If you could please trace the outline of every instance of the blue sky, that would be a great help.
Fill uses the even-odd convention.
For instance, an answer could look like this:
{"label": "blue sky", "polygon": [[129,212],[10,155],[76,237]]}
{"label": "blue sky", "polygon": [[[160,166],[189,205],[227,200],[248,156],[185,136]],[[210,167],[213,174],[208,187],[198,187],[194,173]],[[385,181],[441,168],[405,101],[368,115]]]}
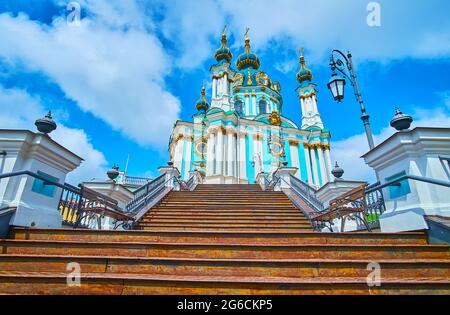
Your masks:
{"label": "blue sky", "polygon": [[104,177],[107,168],[115,162],[124,168],[127,155],[131,155],[128,174],[138,176],[155,176],[158,167],[168,161],[167,145],[171,129],[177,119],[190,121],[203,79],[208,84],[210,79],[209,68],[214,62],[213,54],[219,43],[222,27],[228,24],[229,42],[235,58],[242,50],[243,32],[249,26],[252,49],[259,54],[262,69],[281,84],[284,103],[283,114],[299,123],[301,118],[300,107],[295,94],[299,47],[304,47],[306,62],[313,71],[314,81],[318,87],[319,108],[325,125],[332,133],[332,159],[340,162],[346,172],[345,178],[373,180],[373,176],[359,157],[367,149],[358,107],[348,84],[344,103],[334,103],[326,86],[330,76],[328,57],[330,49],[350,50],[353,54],[359,81],[377,143],[392,132],[388,126],[396,106],[414,117],[417,125],[450,126],[450,18],[450,4],[447,0],[415,1],[377,1],[381,9],[381,27],[369,27],[366,21],[368,0],[347,0],[345,5],[332,0],[228,1],[221,0],[147,1],[80,0],[81,22],[80,27],[70,27],[66,22],[68,0],[3,0],[0,5],[0,128],[34,129],[33,121],[51,108],[59,126],[53,137],[86,159],[83,165],[68,178],[72,182]]}

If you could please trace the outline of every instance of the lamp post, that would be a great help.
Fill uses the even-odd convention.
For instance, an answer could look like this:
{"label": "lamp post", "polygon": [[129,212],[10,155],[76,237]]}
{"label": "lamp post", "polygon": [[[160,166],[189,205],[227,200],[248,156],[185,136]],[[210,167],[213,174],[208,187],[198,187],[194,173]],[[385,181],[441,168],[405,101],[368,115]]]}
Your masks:
{"label": "lamp post", "polygon": [[[329,83],[327,85],[336,101],[341,102],[344,98],[344,91],[346,80],[344,79],[348,79],[353,87],[355,96],[360,105],[361,115],[361,119],[363,122],[370,150],[374,148],[374,144],[373,137],[369,121],[369,116],[366,111],[359,87],[357,82],[352,60],[352,56],[350,52],[347,53],[347,56],[339,50],[332,50],[330,57],[330,65],[332,73]],[[341,73],[343,77],[341,77],[336,73],[336,69]]]}

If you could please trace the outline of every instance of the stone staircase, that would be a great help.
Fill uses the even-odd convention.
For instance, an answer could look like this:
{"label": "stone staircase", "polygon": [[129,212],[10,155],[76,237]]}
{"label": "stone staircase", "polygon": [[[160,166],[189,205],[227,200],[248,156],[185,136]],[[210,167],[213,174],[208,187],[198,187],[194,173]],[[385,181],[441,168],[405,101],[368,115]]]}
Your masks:
{"label": "stone staircase", "polygon": [[276,232],[299,231],[311,231],[311,225],[304,215],[295,207],[283,192],[270,192],[262,191],[259,185],[199,185],[195,191],[172,192],[158,205],[148,212],[139,224],[137,229],[146,230],[164,229],[177,230],[204,231],[235,231],[239,232],[256,231],[271,231]]}
{"label": "stone staircase", "polygon": [[[307,220],[282,192],[262,192],[257,185],[200,185],[194,192],[172,192],[144,216],[135,231],[106,231],[75,229],[48,229],[14,228],[9,239],[0,240],[2,251],[0,258],[0,294],[239,294],[450,294],[450,254],[448,245],[429,245],[424,232],[398,233],[313,233]],[[368,287],[366,279],[371,270],[366,269],[370,262],[378,262],[381,268],[381,286]],[[81,286],[67,286],[67,278],[72,276],[67,264],[74,262],[79,264],[81,273]]]}

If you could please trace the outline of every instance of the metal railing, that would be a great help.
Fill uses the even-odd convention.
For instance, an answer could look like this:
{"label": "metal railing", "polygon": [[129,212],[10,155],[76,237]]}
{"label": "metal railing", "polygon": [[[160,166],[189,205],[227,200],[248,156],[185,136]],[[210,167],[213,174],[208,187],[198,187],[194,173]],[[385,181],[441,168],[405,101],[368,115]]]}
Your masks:
{"label": "metal railing", "polygon": [[189,178],[189,179],[186,183],[187,189],[190,191],[194,189],[197,184],[195,179],[195,175],[194,175]]}
{"label": "metal railing", "polygon": [[143,186],[152,181],[153,181],[152,179],[140,177],[125,176],[123,181],[124,185],[134,186],[139,187]]}
{"label": "metal railing", "polygon": [[84,198],[82,196],[81,189],[70,185],[66,184],[66,188],[62,188],[60,199],[58,205],[58,209],[62,217],[62,223],[66,225],[73,226],[75,227],[78,221],[78,226],[84,228],[89,225],[87,220],[83,220],[79,221],[79,219],[82,215],[82,209],[85,202]]}
{"label": "metal railing", "polygon": [[[401,186],[403,181],[408,180],[413,180],[435,185],[447,187],[450,187],[450,181],[446,181],[442,180],[424,177],[413,175],[404,175],[394,180],[390,181],[383,184],[377,182],[373,184],[366,187],[365,194],[366,208],[365,215],[369,225],[371,228],[375,228],[379,227],[379,219],[382,214],[386,211],[385,201],[382,190],[390,186]],[[360,228],[365,228],[362,226],[357,226]]]}
{"label": "metal railing", "polygon": [[314,210],[318,212],[323,211],[324,207],[323,203],[316,195],[316,190],[312,187],[291,174],[290,177],[290,185],[293,190]]}
{"label": "metal railing", "polygon": [[140,211],[144,207],[149,204],[153,197],[159,193],[165,186],[165,175],[163,174],[150,182],[149,182],[135,191],[133,199],[126,205],[126,213],[136,213]]}
{"label": "metal railing", "polygon": [[[48,179],[33,172],[29,171],[19,171],[17,172],[12,172],[8,173],[0,174],[0,179],[7,178],[22,176],[30,176],[37,179],[41,180],[45,185],[50,185],[55,186],[61,189],[60,199],[58,203],[58,210],[62,216],[62,223],[68,225],[75,226],[79,217],[82,215],[82,211],[83,205],[87,200],[82,195],[82,190],[78,187],[76,187],[66,183],[62,184]],[[88,223],[84,220],[78,223],[80,227],[87,227]]]}

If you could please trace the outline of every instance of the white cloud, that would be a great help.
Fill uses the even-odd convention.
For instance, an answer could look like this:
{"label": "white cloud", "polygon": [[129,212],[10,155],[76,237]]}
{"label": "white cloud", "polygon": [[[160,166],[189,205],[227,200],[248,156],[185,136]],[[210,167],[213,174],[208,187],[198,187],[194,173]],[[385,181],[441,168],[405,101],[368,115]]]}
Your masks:
{"label": "white cloud", "polygon": [[[159,147],[166,145],[173,123],[177,120],[180,108],[180,101],[165,89],[164,78],[171,70],[171,62],[156,36],[146,32],[139,26],[133,27],[123,15],[113,15],[110,11],[115,12],[124,7],[119,5],[110,10],[106,10],[109,6],[101,6],[99,2],[94,2],[97,10],[105,10],[105,17],[96,19],[84,18],[80,27],[69,27],[63,18],[55,19],[50,27],[31,20],[24,16],[12,17],[7,14],[0,14],[0,56],[12,61],[20,62],[30,69],[43,72],[57,83],[69,99],[74,100],[82,110],[90,112],[141,145],[152,145]],[[109,17],[120,26],[122,22],[128,26],[124,29],[112,28],[105,21]],[[136,11],[131,10],[130,16],[137,15]]]}
{"label": "white cloud", "polygon": [[182,0],[175,0],[171,1],[159,1],[163,8],[162,13],[164,17],[160,25],[164,36],[174,43],[181,56],[176,61],[178,66],[187,69],[192,69],[196,67],[209,57],[213,56],[215,49],[219,48],[221,32],[225,24],[226,13],[217,1],[203,0],[188,1]]}
{"label": "white cloud", "polygon": [[[334,165],[334,161],[338,161],[339,165],[343,168],[345,172],[343,178],[350,180],[365,180],[371,183],[375,182],[375,174],[373,170],[367,166],[361,156],[369,150],[365,133],[355,135],[345,139],[337,141],[332,141],[331,146],[331,157]],[[428,109],[416,107],[412,115],[414,121],[411,128],[418,127],[450,127],[450,113],[443,107],[439,107],[432,109]],[[374,135],[374,140],[376,144],[381,142],[393,134],[395,130],[389,126],[382,129],[380,133]],[[449,100],[443,99],[443,103]]]}
{"label": "white cloud", "polygon": [[200,0],[196,1],[171,1],[163,15],[162,29],[167,38],[175,43],[181,53],[180,66],[193,67],[199,65],[208,57],[212,56],[211,40],[215,49],[218,45],[220,38],[220,30],[227,20],[230,31],[235,37],[234,52],[242,51],[243,37],[246,27],[250,27],[250,36],[254,50],[263,50],[273,45],[275,41],[283,42],[286,48],[296,51],[303,45],[308,51],[308,59],[312,62],[325,59],[331,48],[350,49],[358,59],[386,62],[391,60],[411,57],[418,58],[448,57],[450,53],[450,21],[447,16],[449,5],[446,0],[432,0],[421,3],[404,0],[391,1],[379,0],[381,7],[381,27],[369,27],[366,22],[368,13],[366,6],[370,1],[347,0],[344,6],[340,1],[330,0],[281,0],[277,1],[267,0]]}
{"label": "white cloud", "polygon": [[[75,184],[95,178],[100,178],[104,179],[107,168],[107,162],[103,153],[94,148],[88,136],[83,130],[69,128],[58,122],[58,127],[50,136],[56,141],[84,159],[80,167],[70,173],[66,179],[67,182]],[[0,85],[0,128],[7,129],[22,129],[33,130],[35,120],[40,117],[43,117],[46,112],[39,99],[31,96],[25,91],[16,89],[6,89]],[[60,114],[56,113],[53,118],[57,121]]]}
{"label": "white cloud", "polygon": [[290,73],[291,72],[295,70],[298,66],[298,62],[295,60],[286,60],[284,61],[275,63],[274,66],[275,69],[284,74]]}

